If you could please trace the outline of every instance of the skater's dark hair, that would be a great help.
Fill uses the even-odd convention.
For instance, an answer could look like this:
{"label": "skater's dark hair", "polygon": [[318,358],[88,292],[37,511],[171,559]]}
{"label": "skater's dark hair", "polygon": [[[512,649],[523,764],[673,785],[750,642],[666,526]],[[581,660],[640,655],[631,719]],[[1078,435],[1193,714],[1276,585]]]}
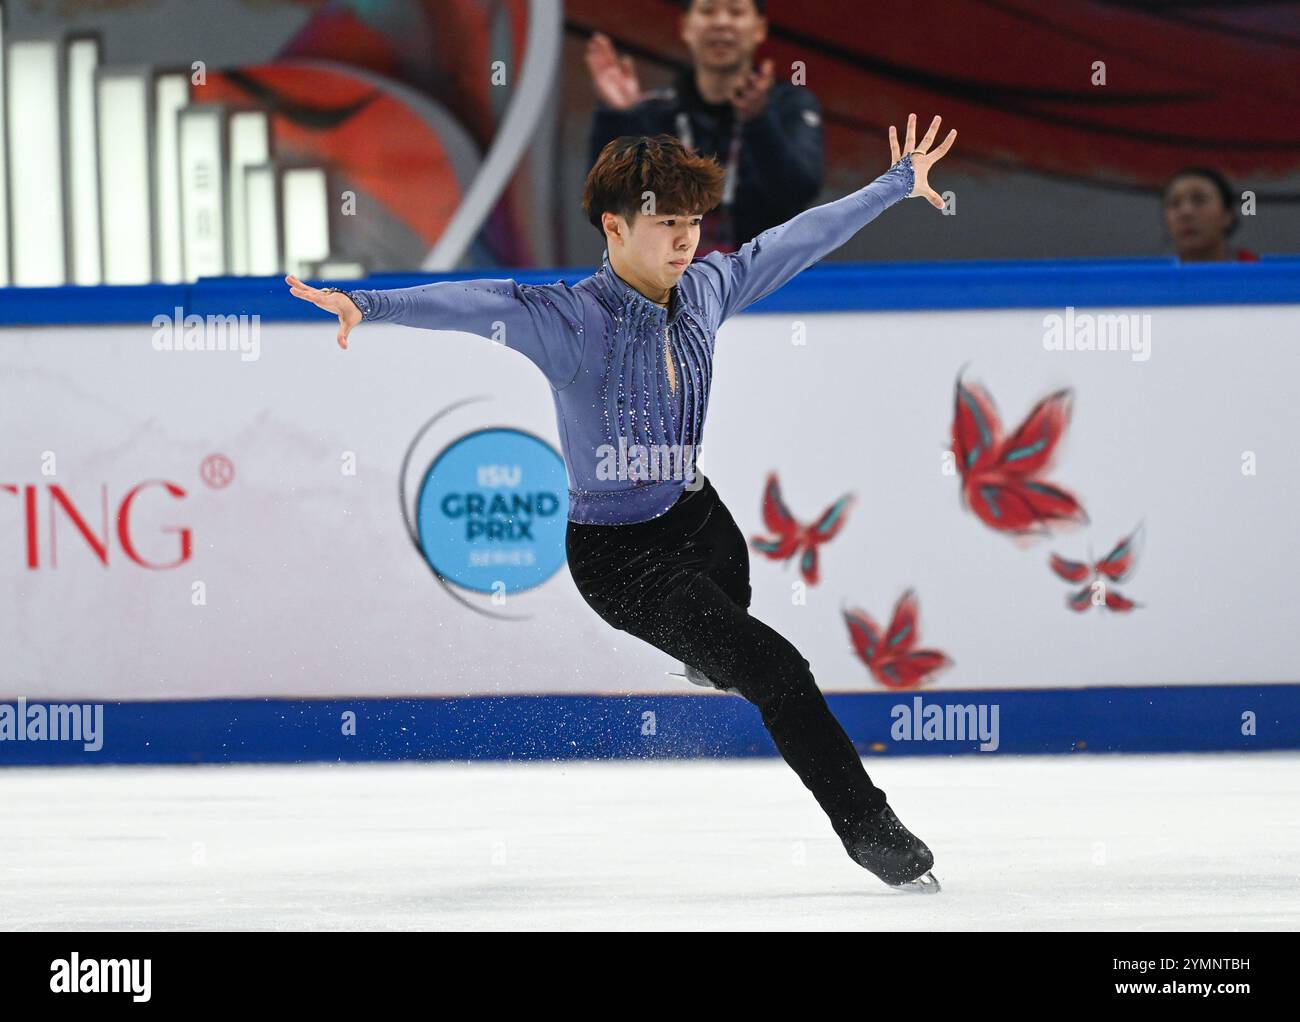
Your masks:
{"label": "skater's dark hair", "polygon": [[1168,178],[1161,191],[1162,206],[1167,201],[1169,192],[1175,182],[1186,177],[1198,177],[1209,181],[1219,193],[1224,207],[1233,217],[1226,233],[1230,235],[1238,228],[1239,220],[1234,190],[1223,174],[1212,168],[1201,166],[1193,166],[1180,169]]}
{"label": "skater's dark hair", "polygon": [[602,214],[608,211],[620,215],[631,224],[648,199],[646,193],[653,195],[653,207],[658,214],[703,215],[718,206],[722,199],[725,171],[714,159],[700,156],[686,148],[677,137],[662,133],[654,136],[622,136],[611,141],[604,147],[586,179],[583,198],[583,208],[593,226],[604,236]]}

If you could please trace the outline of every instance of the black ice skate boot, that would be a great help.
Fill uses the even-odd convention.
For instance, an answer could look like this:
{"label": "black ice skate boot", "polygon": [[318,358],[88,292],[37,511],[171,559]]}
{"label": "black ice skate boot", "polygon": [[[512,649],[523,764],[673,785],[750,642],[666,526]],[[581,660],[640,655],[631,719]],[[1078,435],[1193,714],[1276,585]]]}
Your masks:
{"label": "black ice skate boot", "polygon": [[736,688],[723,688],[709,679],[706,675],[689,665],[684,665],[682,672],[669,672],[668,676],[676,679],[685,680],[703,687],[711,687],[732,694],[740,694]]}
{"label": "black ice skate boot", "polygon": [[887,803],[877,814],[856,822],[842,841],[851,858],[895,889],[921,893],[936,893],[941,889],[938,881],[930,870],[935,859],[929,848],[900,822]]}

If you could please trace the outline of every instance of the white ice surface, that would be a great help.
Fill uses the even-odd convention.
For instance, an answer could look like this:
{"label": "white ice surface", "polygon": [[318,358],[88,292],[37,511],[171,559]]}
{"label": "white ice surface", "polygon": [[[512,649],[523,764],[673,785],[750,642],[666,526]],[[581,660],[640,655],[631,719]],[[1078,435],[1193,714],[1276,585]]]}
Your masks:
{"label": "white ice surface", "polygon": [[933,848],[943,892],[929,896],[894,892],[849,860],[811,796],[781,760],[70,768],[0,770],[0,929],[20,929],[928,929],[1296,930],[1300,924],[1300,755],[1213,755],[870,759],[866,764],[903,821]]}

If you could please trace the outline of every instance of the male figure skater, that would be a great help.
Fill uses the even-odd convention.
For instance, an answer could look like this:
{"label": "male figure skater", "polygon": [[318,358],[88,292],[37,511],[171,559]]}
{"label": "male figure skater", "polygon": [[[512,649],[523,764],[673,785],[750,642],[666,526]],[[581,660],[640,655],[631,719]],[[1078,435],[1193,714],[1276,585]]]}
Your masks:
{"label": "male figure skater", "polygon": [[894,126],[888,129],[893,166],[872,183],[838,200],[805,211],[729,253],[715,252],[692,263],[702,215],[720,202],[724,172],[716,162],[691,152],[669,135],[618,138],[608,143],[586,180],[583,207],[608,244],[600,270],[575,284],[522,285],[511,279],[439,282],[403,289],[344,291],[314,288],[288,275],[291,293],[337,315],[339,346],[359,322],[388,322],[502,339],[537,364],[551,384],[570,487],[566,545],[571,576],[585,601],[606,621],[685,662],[689,678],[738,694],[757,706],[778,750],[821,805],[850,857],[892,887],[929,892],[937,890],[931,851],[898,820],[825,701],[803,656],[783,637],[751,614],[747,542],[707,477],[697,478],[692,465],[676,473],[610,472],[610,452],[641,445],[694,452],[699,446],[709,395],[714,337],[721,324],[837,248],[894,202],[920,195],[941,209],[944,201],[928,184],[928,170],[951,148],[955,130],[931,151],[941,120],[936,116],[919,145],[915,143],[916,117],[910,114],[902,153]]}

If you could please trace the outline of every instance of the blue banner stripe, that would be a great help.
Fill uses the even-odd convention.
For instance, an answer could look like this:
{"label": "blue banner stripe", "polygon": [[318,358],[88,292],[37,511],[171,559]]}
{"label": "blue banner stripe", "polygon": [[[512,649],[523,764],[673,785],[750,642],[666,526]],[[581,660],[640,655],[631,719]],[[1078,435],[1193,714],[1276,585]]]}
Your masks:
{"label": "blue banner stripe", "polygon": [[[756,708],[739,697],[687,694],[628,696],[565,695],[388,699],[266,700],[208,700],[106,703],[104,707],[102,749],[88,752],[75,742],[0,740],[0,766],[113,763],[356,762],[407,759],[440,760],[553,760],[776,756]],[[978,741],[894,740],[892,709],[921,697],[923,705],[997,705],[999,753],[1243,751],[1300,748],[1300,683],[1030,690],[939,690],[828,694],[830,706],[864,756],[977,754]],[[1254,714],[1256,735],[1242,735],[1244,712]],[[342,733],[346,713],[356,714],[356,735]]]}

